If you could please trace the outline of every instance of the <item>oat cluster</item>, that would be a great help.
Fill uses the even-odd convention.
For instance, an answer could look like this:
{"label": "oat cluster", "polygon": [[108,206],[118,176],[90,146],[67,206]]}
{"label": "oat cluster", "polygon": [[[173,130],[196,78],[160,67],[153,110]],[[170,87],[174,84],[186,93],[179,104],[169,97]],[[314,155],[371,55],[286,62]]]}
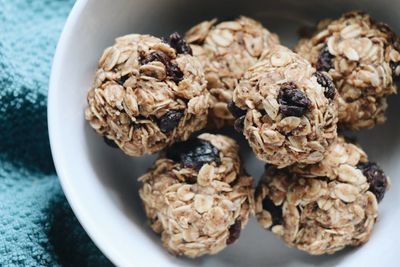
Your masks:
{"label": "oat cluster", "polygon": [[255,198],[255,210],[257,218],[262,227],[270,230],[288,245],[315,255],[326,254],[331,254],[348,246],[357,246],[367,242],[370,236],[378,215],[378,200],[382,199],[389,181],[380,168],[374,163],[368,162],[367,155],[358,147],[339,138],[329,149],[326,157],[320,163],[301,167],[297,165],[284,169],[267,166],[264,175],[257,188]]}
{"label": "oat cluster", "polygon": [[220,128],[227,124],[232,126],[234,119],[227,107],[227,104],[232,98],[233,91],[247,69],[256,63],[262,54],[269,50],[273,45],[280,43],[277,35],[271,33],[258,22],[250,18],[242,16],[235,20],[231,21],[225,21],[217,24],[217,20],[205,21],[195,26],[186,33],[186,39],[191,45],[194,56],[198,57],[203,65],[208,86],[210,92],[212,97],[212,106],[210,112],[209,125],[215,127]]}
{"label": "oat cluster", "polygon": [[259,159],[282,168],[297,163],[311,164],[321,161],[328,145],[337,137],[337,108],[335,98],[335,87],[328,76],[318,72],[304,59],[285,47],[278,45],[264,53],[261,60],[247,70],[234,92],[233,99],[234,103],[232,110],[236,110],[238,130],[242,130],[254,152]]}
{"label": "oat cluster", "polygon": [[234,242],[239,237],[241,229],[246,225],[253,205],[253,199],[252,178],[244,172],[238,154],[238,146],[235,141],[222,135],[203,134],[198,137],[173,146],[155,162],[153,168],[139,179],[143,184],[139,192],[152,228],[155,232],[160,234],[164,247],[174,254],[196,257],[206,254],[215,254]]}
{"label": "oat cluster", "polygon": [[111,140],[127,154],[133,156],[138,156],[158,152],[174,142],[188,139],[193,132],[201,129],[206,125],[209,105],[209,94],[207,90],[203,68],[198,59],[192,56],[190,47],[185,44],[178,34],[171,35],[167,41],[148,35],[133,34],[117,38],[114,45],[106,49],[100,59],[94,82],[87,96],[88,107],[85,112],[85,117],[93,128],[100,134]]}
{"label": "oat cluster", "polygon": [[358,12],[350,12],[336,20],[330,21],[326,20],[321,22],[317,27],[315,34],[309,38],[302,38],[294,50],[309,61],[319,71],[328,73],[333,79],[339,93],[339,122],[344,126],[350,129],[356,130],[364,128],[371,128],[375,125],[385,121],[385,111],[387,107],[386,97],[397,92],[396,81],[400,76],[400,42],[398,38],[387,25],[374,21],[369,15]]}

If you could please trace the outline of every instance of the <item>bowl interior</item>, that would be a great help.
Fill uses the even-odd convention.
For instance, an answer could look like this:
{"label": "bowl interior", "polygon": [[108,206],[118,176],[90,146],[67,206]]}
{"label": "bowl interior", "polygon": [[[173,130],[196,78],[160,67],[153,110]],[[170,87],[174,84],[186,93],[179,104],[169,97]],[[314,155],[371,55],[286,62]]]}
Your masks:
{"label": "bowl interior", "polygon": [[[193,1],[121,0],[117,1],[99,0],[78,1],[68,21],[58,47],[54,63],[49,96],[49,127],[53,154],[57,170],[67,197],[81,223],[98,246],[114,263],[120,266],[219,266],[309,266],[317,265],[328,266],[336,265],[347,266],[373,266],[393,263],[396,256],[396,244],[400,239],[396,221],[400,218],[398,190],[399,182],[397,175],[400,171],[400,125],[396,116],[400,113],[400,98],[395,96],[390,98],[387,124],[356,134],[372,160],[379,162],[392,179],[392,189],[381,203],[380,217],[370,242],[358,249],[348,249],[334,255],[314,257],[287,247],[270,233],[262,230],[252,218],[238,242],[217,255],[194,260],[172,257],[162,249],[159,239],[148,227],[137,192],[139,184],[135,180],[149,168],[156,157],[131,158],[119,151],[108,147],[84,120],[85,95],[93,79],[98,58],[106,47],[112,44],[115,37],[130,33],[146,33],[163,36],[176,30],[183,32],[202,20],[214,18],[227,19],[245,15],[258,19],[269,29],[279,34],[284,45],[293,46],[297,39],[297,29],[303,25],[309,25],[322,18],[339,16],[342,12],[358,9],[365,10],[378,19],[387,22],[399,33],[400,27],[397,18],[400,14],[400,4],[389,0],[373,1],[291,1],[287,0],[275,1],[213,1],[209,0]],[[249,172],[258,180],[264,165],[254,158],[243,141],[241,151]]]}

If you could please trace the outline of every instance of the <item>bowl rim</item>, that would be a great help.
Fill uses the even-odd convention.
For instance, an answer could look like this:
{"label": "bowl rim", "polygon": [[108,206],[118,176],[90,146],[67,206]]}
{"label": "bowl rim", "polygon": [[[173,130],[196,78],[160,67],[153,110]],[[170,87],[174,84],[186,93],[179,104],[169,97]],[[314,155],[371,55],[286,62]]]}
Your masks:
{"label": "bowl rim", "polygon": [[90,238],[101,252],[114,264],[118,266],[126,266],[126,263],[119,257],[117,252],[112,246],[108,246],[107,238],[101,233],[100,228],[95,227],[95,223],[81,208],[68,181],[67,177],[68,177],[66,168],[62,165],[62,150],[57,142],[55,125],[53,123],[56,119],[56,104],[54,100],[56,98],[57,90],[57,81],[61,75],[63,52],[65,51],[67,43],[80,16],[89,2],[89,0],[80,0],[75,2],[68,16],[56,47],[55,53],[52,64],[49,82],[47,105],[47,115],[48,131],[52,156],[58,178],[67,200],[79,222]]}

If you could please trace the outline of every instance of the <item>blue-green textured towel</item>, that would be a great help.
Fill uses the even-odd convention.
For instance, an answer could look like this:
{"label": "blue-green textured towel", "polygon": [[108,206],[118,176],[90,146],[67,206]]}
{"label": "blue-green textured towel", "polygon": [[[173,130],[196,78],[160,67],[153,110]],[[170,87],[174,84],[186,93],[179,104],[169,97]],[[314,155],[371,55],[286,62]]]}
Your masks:
{"label": "blue-green textured towel", "polygon": [[73,4],[72,0],[0,0],[0,266],[107,266],[111,265],[90,240],[74,216],[63,194],[56,175],[51,156],[47,131],[46,105],[50,67],[56,44],[66,18]]}

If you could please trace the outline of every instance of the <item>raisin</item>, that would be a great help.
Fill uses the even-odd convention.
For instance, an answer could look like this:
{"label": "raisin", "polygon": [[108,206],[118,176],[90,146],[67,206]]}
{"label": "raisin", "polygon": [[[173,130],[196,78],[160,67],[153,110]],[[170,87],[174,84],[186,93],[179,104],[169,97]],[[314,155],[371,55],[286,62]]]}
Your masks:
{"label": "raisin", "polygon": [[275,225],[280,225],[283,223],[282,208],[279,206],[277,206],[267,197],[263,199],[262,205],[264,210],[268,211],[271,215],[272,220],[272,224],[271,227]]}
{"label": "raisin", "polygon": [[156,51],[151,53],[147,56],[140,55],[139,60],[140,64],[144,65],[149,63],[150,62],[155,61],[159,61],[165,65],[167,75],[172,78],[175,83],[179,83],[183,78],[183,73],[176,64],[172,63],[171,60],[168,55],[161,51]]}
{"label": "raisin", "polygon": [[204,164],[212,162],[217,162],[215,163],[220,164],[219,152],[217,148],[213,146],[210,142],[196,138],[195,139],[191,139],[185,142],[176,143],[167,149],[166,156],[176,162],[181,162],[185,168],[193,168],[199,170]]}
{"label": "raisin", "polygon": [[334,56],[331,54],[330,53],[327,45],[325,45],[321,50],[317,60],[316,67],[317,71],[324,71],[328,72],[332,67],[333,69],[332,60]]}
{"label": "raisin", "polygon": [[165,63],[163,62],[169,61],[169,58],[164,52],[160,51],[155,51],[146,56],[143,52],[139,56],[139,63],[142,65],[144,65],[156,60],[162,62],[165,66]]}
{"label": "raisin", "polygon": [[238,118],[234,121],[234,128],[237,132],[242,133],[244,129],[244,126],[245,116],[242,116]]}
{"label": "raisin", "polygon": [[176,128],[184,114],[184,112],[180,110],[171,110],[166,113],[161,117],[159,119],[158,125],[160,129],[163,133],[167,133],[171,131]]}
{"label": "raisin", "polygon": [[175,83],[178,83],[183,80],[183,73],[176,64],[174,64],[170,62],[170,65],[167,66],[167,75],[171,77]]}
{"label": "raisin", "polygon": [[230,226],[229,231],[229,236],[227,240],[226,239],[226,244],[229,245],[233,244],[240,236],[241,230],[241,221],[239,218],[235,220],[234,224]]}
{"label": "raisin", "polygon": [[125,82],[125,81],[129,79],[129,75],[127,74],[122,76],[118,79],[117,83],[123,86],[123,85]]}
{"label": "raisin", "polygon": [[241,109],[235,105],[235,104],[232,99],[231,101],[228,102],[227,107],[228,109],[235,118],[238,118],[244,116],[246,113],[246,111]]}
{"label": "raisin", "polygon": [[185,176],[185,182],[188,184],[195,184],[197,181],[197,177],[193,176]]}
{"label": "raisin", "polygon": [[105,136],[103,136],[103,139],[105,143],[109,146],[113,148],[119,148],[119,147],[115,142],[114,140],[110,139]]}
{"label": "raisin", "polygon": [[317,80],[318,83],[325,89],[324,92],[325,97],[329,99],[334,99],[335,93],[335,86],[332,80],[325,74],[321,72],[317,71],[314,75],[316,76]]}
{"label": "raisin", "polygon": [[278,97],[278,102],[280,105],[280,112],[285,116],[291,116],[300,117],[304,115],[308,110],[311,103],[310,99],[300,90],[298,89],[296,84],[292,82],[288,82],[281,85],[281,90]]}
{"label": "raisin", "polygon": [[382,169],[374,162],[368,162],[366,163],[361,163],[356,166],[363,172],[363,173],[366,177],[369,184],[369,191],[371,191],[376,197],[379,203],[383,198],[388,184],[387,178],[386,176]]}
{"label": "raisin", "polygon": [[163,38],[162,40],[166,43],[168,43],[171,47],[175,49],[178,54],[187,54],[192,55],[192,50],[191,48],[178,32],[174,32],[167,38]]}

